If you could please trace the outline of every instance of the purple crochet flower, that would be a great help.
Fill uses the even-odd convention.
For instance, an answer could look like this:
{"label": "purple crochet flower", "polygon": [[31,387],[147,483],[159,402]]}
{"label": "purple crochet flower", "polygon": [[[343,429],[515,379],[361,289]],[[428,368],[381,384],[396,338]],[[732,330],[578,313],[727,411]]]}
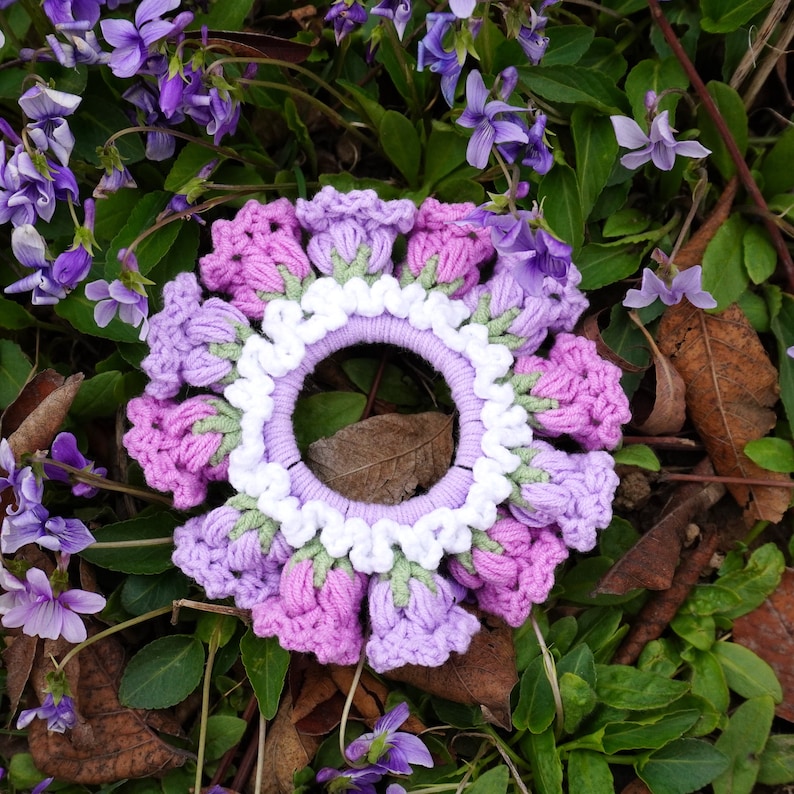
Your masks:
{"label": "purple crochet flower", "polygon": [[433,766],[432,758],[426,746],[417,736],[397,730],[409,717],[409,706],[403,702],[374,722],[373,732],[363,734],[352,742],[345,750],[345,755],[348,761],[355,764],[364,760],[384,773],[399,774],[409,774],[413,772],[412,765]]}
{"label": "purple crochet flower", "polygon": [[[641,289],[629,289],[622,305],[632,308],[640,308],[651,305],[658,297],[665,305],[670,306],[679,303],[685,297],[695,306],[702,309],[711,309],[717,307],[717,302],[710,293],[701,288],[702,270],[700,266],[693,266],[677,273],[669,280],[664,280],[648,268],[643,269]],[[660,268],[660,272],[669,268],[669,262]],[[657,262],[659,255],[667,259],[657,248]]]}
{"label": "purple crochet flower", "polygon": [[[55,460],[85,472],[103,477],[107,476],[107,470],[103,467],[96,467],[93,461],[89,460],[79,451],[76,438],[71,432],[61,432],[54,439],[50,448],[50,456]],[[63,469],[51,464],[44,464],[43,468],[45,476],[49,479],[65,482],[70,482],[70,474]],[[76,481],[71,488],[73,495],[88,498],[95,496],[98,492],[98,488]]]}
{"label": "purple crochet flower", "polygon": [[72,115],[82,100],[79,96],[56,90],[39,83],[23,93],[18,102],[28,119],[27,132],[31,140],[40,151],[49,151],[62,165],[67,166],[74,144],[74,137],[64,116]]}
{"label": "purple crochet flower", "polygon": [[27,571],[25,582],[18,580],[4,569],[0,571],[0,586],[7,592],[0,596],[0,611],[2,625],[9,629],[21,627],[24,634],[53,640],[62,637],[69,643],[79,643],[87,638],[86,627],[78,614],[93,614],[103,609],[106,603],[103,597],[95,593],[74,589],[55,594],[45,573],[36,567]]}
{"label": "purple crochet flower", "polygon": [[67,695],[62,695],[58,703],[54,703],[53,694],[48,692],[42,704],[37,708],[23,710],[19,715],[16,726],[17,730],[25,729],[35,718],[47,720],[47,731],[62,733],[73,728],[77,722],[77,716],[75,712],[73,699]]}
{"label": "purple crochet flower", "polygon": [[495,118],[497,114],[519,112],[526,109],[512,106],[499,100],[486,101],[489,93],[485,86],[482,76],[478,70],[472,70],[467,78],[466,91],[467,106],[455,123],[474,130],[467,148],[467,162],[474,167],[482,169],[487,165],[493,145],[509,143],[526,144],[529,140],[524,128],[511,120],[502,120]]}
{"label": "purple crochet flower", "polygon": [[650,161],[661,170],[668,171],[672,169],[677,155],[686,157],[699,158],[707,156],[711,151],[695,141],[676,141],[673,135],[675,131],[670,125],[669,111],[665,110],[652,119],[650,135],[646,135],[634,119],[622,116],[610,116],[619,145],[629,149],[639,150],[622,156],[620,161],[626,168],[635,169]]}
{"label": "purple crochet flower", "polygon": [[406,27],[411,18],[412,12],[412,0],[380,0],[377,5],[370,10],[372,14],[392,20],[400,40],[402,40]]}

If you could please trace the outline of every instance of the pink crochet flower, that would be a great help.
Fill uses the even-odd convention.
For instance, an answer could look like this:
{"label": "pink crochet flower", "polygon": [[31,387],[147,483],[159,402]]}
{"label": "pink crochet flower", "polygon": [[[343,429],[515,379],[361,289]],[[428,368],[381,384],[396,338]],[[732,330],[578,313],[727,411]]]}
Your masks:
{"label": "pink crochet flower", "polygon": [[260,293],[282,293],[285,288],[284,276],[279,271],[280,267],[300,281],[310,274],[309,261],[301,245],[301,230],[292,204],[283,197],[265,206],[254,200],[248,202],[232,221],[219,220],[212,225],[213,252],[200,259],[201,280],[209,290],[226,293],[232,296],[231,303],[251,319],[261,319],[266,301]]}

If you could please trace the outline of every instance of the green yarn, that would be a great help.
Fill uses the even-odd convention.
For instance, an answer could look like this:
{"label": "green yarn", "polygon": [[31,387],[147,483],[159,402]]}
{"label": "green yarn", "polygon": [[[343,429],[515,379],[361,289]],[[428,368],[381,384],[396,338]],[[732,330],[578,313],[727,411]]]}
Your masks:
{"label": "green yarn", "polygon": [[221,398],[215,398],[207,401],[215,410],[217,414],[195,421],[190,431],[198,435],[206,433],[220,433],[222,437],[221,443],[209,461],[212,466],[216,466],[240,443],[241,435],[240,421],[242,414],[240,410],[235,408]]}
{"label": "green yarn", "polygon": [[484,531],[476,529],[472,529],[472,540],[471,547],[475,548],[495,554],[500,555],[504,553],[504,549],[500,543],[492,538]]}
{"label": "green yarn", "polygon": [[541,426],[535,415],[559,407],[559,401],[554,398],[546,398],[533,396],[531,392],[544,373],[535,372],[524,374],[516,374],[509,379],[516,396],[515,402],[527,411],[530,423],[535,427]]}
{"label": "green yarn", "polygon": [[[332,249],[330,256],[333,267],[333,278],[341,284],[343,284],[355,277],[365,278],[371,283],[372,279],[368,278],[368,270],[372,253],[372,249],[368,246],[364,244],[359,244],[356,255],[352,262],[348,262],[340,256],[336,248]],[[377,279],[381,274],[373,274]]]}
{"label": "green yarn", "polygon": [[491,295],[486,293],[479,298],[477,307],[471,317],[471,322],[483,325],[488,329],[488,335],[490,343],[501,344],[511,350],[515,350],[526,341],[523,337],[507,332],[520,313],[520,309],[516,306],[497,316],[491,316]]}
{"label": "green yarn", "polygon": [[283,284],[282,290],[278,291],[256,291],[257,296],[265,303],[273,300],[285,298],[292,301],[299,302],[308,287],[316,278],[313,272],[302,279],[295,275],[283,264],[277,264],[276,268],[282,278]]}
{"label": "green yarn", "polygon": [[355,576],[355,572],[348,558],[336,558],[330,555],[318,538],[315,538],[296,551],[291,558],[291,566],[306,560],[311,560],[313,564],[313,586],[317,589],[321,588],[324,584],[328,574],[333,569],[340,569],[349,575],[352,580]]}
{"label": "green yarn", "polygon": [[404,608],[409,605],[410,599],[409,581],[414,578],[425,585],[432,593],[436,594],[436,586],[432,576],[432,572],[423,568],[417,563],[408,561],[404,554],[395,551],[394,564],[388,574],[394,604],[395,608]]}
{"label": "green yarn", "polygon": [[257,507],[257,500],[245,494],[238,494],[227,500],[226,505],[239,511],[240,515],[233,528],[229,533],[229,539],[233,541],[238,539],[247,532],[256,531],[258,535],[261,549],[264,554],[268,553],[274,536],[279,527],[275,521],[261,513]]}

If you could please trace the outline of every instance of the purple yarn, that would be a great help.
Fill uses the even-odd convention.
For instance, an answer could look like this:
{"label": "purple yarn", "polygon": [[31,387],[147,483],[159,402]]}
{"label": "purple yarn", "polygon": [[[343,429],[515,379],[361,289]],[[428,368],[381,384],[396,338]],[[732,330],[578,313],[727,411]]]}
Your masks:
{"label": "purple yarn", "polygon": [[551,525],[558,526],[568,547],[584,552],[592,549],[596,541],[596,528],[606,528],[612,518],[611,503],[619,481],[614,471],[614,460],[608,453],[598,451],[581,454],[570,454],[556,449],[542,441],[535,441],[532,446],[539,452],[532,458],[531,466],[539,468],[550,476],[550,482],[532,482],[521,485],[521,497],[531,505],[526,509],[511,502],[510,510],[514,517],[531,527],[542,528]]}
{"label": "purple yarn", "polygon": [[373,190],[355,191],[344,194],[327,185],[310,202],[299,198],[296,203],[296,215],[301,224],[312,236],[306,249],[312,264],[323,273],[331,276],[335,270],[331,252],[336,252],[346,263],[352,263],[358,258],[360,246],[365,246],[371,251],[366,269],[367,273],[391,273],[393,267],[391,259],[392,249],[397,234],[405,234],[412,228],[417,211],[413,202],[406,200],[382,201]]}
{"label": "purple yarn", "polygon": [[432,579],[435,586],[435,593],[417,579],[408,580],[409,602],[406,607],[396,607],[390,581],[373,577],[369,589],[370,621],[373,633],[367,643],[367,657],[372,668],[380,673],[409,664],[435,667],[445,663],[451,652],[466,653],[472,636],[481,628],[478,619],[457,604],[466,597],[464,589],[434,573]]}
{"label": "purple yarn", "polygon": [[253,631],[259,636],[277,636],[285,649],[316,654],[321,664],[353,665],[358,661],[363,641],[359,615],[367,584],[367,576],[360,573],[349,574],[340,568],[328,570],[321,588],[314,588],[314,563],[309,559],[284,566],[278,595],[252,607]]}
{"label": "purple yarn", "polygon": [[235,342],[237,334],[236,325],[248,326],[248,321],[242,313],[229,303],[213,297],[202,303],[202,289],[193,273],[181,273],[171,282],[165,285],[163,293],[164,306],[162,311],[151,318],[148,339],[150,353],[142,362],[141,367],[151,379],[146,388],[146,393],[161,400],[175,396],[183,385],[206,387],[220,392],[223,379],[232,371],[232,361],[214,356],[209,345]]}

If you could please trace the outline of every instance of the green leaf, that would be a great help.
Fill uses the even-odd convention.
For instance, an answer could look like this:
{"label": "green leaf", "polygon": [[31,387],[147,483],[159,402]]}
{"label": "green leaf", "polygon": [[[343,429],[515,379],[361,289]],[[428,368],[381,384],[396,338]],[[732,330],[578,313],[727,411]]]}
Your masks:
{"label": "green leaf", "polygon": [[519,76],[522,83],[528,91],[552,102],[591,107],[605,114],[622,114],[628,108],[624,94],[616,88],[615,83],[602,73],[589,68],[569,65],[546,66],[518,67]]}
{"label": "green leaf", "polygon": [[724,671],[716,655],[711,651],[702,651],[695,649],[682,652],[691,670],[691,681],[692,693],[706,699],[719,713],[724,713],[729,706],[730,696]]}
{"label": "green leaf", "polygon": [[[732,87],[720,82],[712,81],[706,86],[735,141],[739,151],[742,156],[746,153],[748,142],[748,123],[747,114],[741,97]],[[698,121],[701,131],[700,142],[712,151],[709,159],[717,168],[725,179],[731,178],[736,172],[736,167],[728,152],[722,134],[716,126],[703,105],[698,108]]]}
{"label": "green leaf", "polygon": [[[387,363],[382,371],[376,397],[401,406],[412,406],[419,403],[421,395],[415,382],[399,367],[394,364]],[[348,378],[365,394],[369,394],[381,365],[381,360],[373,358],[352,358],[344,361],[341,366]]]}
{"label": "green leaf", "polygon": [[265,719],[271,720],[276,714],[290,659],[290,654],[280,646],[277,638],[273,637],[263,638],[257,637],[249,629],[240,641],[241,658],[247,675],[258,701],[260,712]]}
{"label": "green leaf", "polygon": [[649,446],[642,444],[631,444],[614,452],[613,456],[617,464],[636,466],[651,471],[660,471],[661,464],[658,458],[654,452]]}
{"label": "green leaf", "polygon": [[193,30],[198,30],[205,24],[210,30],[237,31],[243,29],[243,25],[253,5],[253,0],[215,0],[211,3],[208,14],[197,14],[189,27]]}
{"label": "green leaf", "polygon": [[207,727],[205,751],[205,760],[214,761],[219,759],[229,750],[237,745],[242,738],[247,727],[247,722],[239,717],[228,715],[212,715],[207,718]]}
{"label": "green leaf", "polygon": [[603,737],[603,746],[606,753],[611,754],[643,748],[658,749],[672,741],[681,738],[698,720],[699,712],[695,710],[683,710],[646,721],[610,723],[605,726]]}
{"label": "green leaf", "polygon": [[645,231],[651,225],[651,220],[643,211],[632,208],[627,208],[618,211],[608,216],[605,221],[602,230],[602,236],[609,238],[618,238],[636,235]]}
{"label": "green leaf", "polygon": [[[647,91],[652,90],[659,94],[668,89],[680,89],[684,91],[689,87],[689,79],[677,58],[671,56],[663,59],[649,59],[638,62],[626,77],[625,90],[631,104],[632,114],[644,126],[642,120],[646,118],[645,98]],[[665,96],[657,105],[657,112],[669,111],[671,123],[675,117],[675,109],[681,97],[680,93],[673,92]]]}
{"label": "green leaf", "polygon": [[349,392],[326,392],[297,400],[293,417],[293,423],[297,444],[302,451],[319,438],[329,437],[342,428],[359,421],[366,404],[366,395]]}
{"label": "green leaf", "polygon": [[777,266],[777,254],[768,232],[765,228],[759,225],[750,225],[745,232],[743,239],[743,256],[745,267],[750,278],[754,284],[762,284],[774,274]]}
{"label": "green leaf", "polygon": [[389,109],[384,114],[379,127],[379,136],[381,145],[386,155],[405,178],[410,186],[416,186],[421,158],[421,142],[419,136],[410,120],[405,115]]}
{"label": "green leaf", "polygon": [[[121,264],[118,259],[118,250],[129,247],[131,243],[153,227],[159,214],[166,206],[171,197],[163,191],[152,191],[144,196],[133,210],[127,222],[110,244],[105,264],[105,278],[109,280],[117,278],[121,271]],[[137,245],[134,252],[141,274],[146,275],[166,254],[172,247],[180,229],[180,222],[170,222],[144,237]]]}
{"label": "green leaf", "polygon": [[302,151],[307,155],[312,171],[315,171],[317,166],[317,156],[312,136],[306,124],[300,114],[295,103],[291,97],[287,97],[284,101],[282,112],[284,118],[290,131],[294,133],[294,139],[299,145]]}
{"label": "green leaf", "polygon": [[31,370],[31,363],[18,344],[6,339],[0,339],[0,409],[5,409],[17,396],[26,382]]}
{"label": "green leaf", "polygon": [[623,709],[638,710],[660,708],[673,702],[689,691],[689,684],[623,665],[597,665],[597,674],[596,690],[601,700],[608,705]]}
{"label": "green leaf", "polygon": [[714,645],[713,652],[723,669],[729,688],[743,697],[750,698],[766,695],[771,697],[777,703],[782,702],[782,690],[773,670],[768,664],[748,648],[733,642],[719,642]]}
{"label": "green leaf", "polygon": [[770,437],[752,441],[745,445],[744,452],[753,462],[765,469],[777,472],[794,472],[794,445],[788,440]]}
{"label": "green leaf", "polygon": [[670,625],[673,631],[680,637],[696,648],[706,651],[710,649],[716,640],[716,622],[711,616],[693,615],[689,613],[681,612],[674,617]]}
{"label": "green leaf", "polygon": [[596,200],[607,183],[618,154],[618,145],[611,122],[607,117],[595,114],[585,108],[579,107],[574,110],[571,120],[576,156],[576,175],[579,183],[580,205],[579,210],[583,219],[588,218]]}
{"label": "green leaf", "polygon": [[182,701],[198,686],[202,676],[204,665],[204,651],[202,643],[194,637],[185,635],[172,635],[155,640],[144,647],[129,661],[122,677],[119,689],[119,698],[123,706],[131,708],[154,709],[166,708]]}
{"label": "green leaf", "polygon": [[603,754],[588,750],[574,750],[569,753],[567,766],[568,794],[613,794],[615,790],[613,777],[607,760]]}
{"label": "green leaf", "polygon": [[727,768],[728,759],[710,744],[704,741],[684,738],[674,741],[654,753],[637,768],[637,773],[654,794],[687,794],[696,791],[710,782]]}
{"label": "green leaf", "polygon": [[772,786],[783,785],[794,782],[794,734],[780,734],[769,736],[760,758],[760,767],[757,779],[759,783]]}
{"label": "green leaf", "polygon": [[644,647],[636,664],[639,669],[655,673],[670,678],[677,672],[681,664],[681,656],[677,649],[675,639],[665,637],[650,642]]}
{"label": "green leaf", "polygon": [[217,158],[217,154],[213,149],[193,143],[189,143],[181,149],[164,182],[164,189],[172,193],[180,192],[188,183],[196,177],[199,170],[213,160]]}
{"label": "green leaf", "polygon": [[528,734],[521,745],[529,760],[533,775],[533,791],[537,794],[559,794],[562,790],[563,775],[561,759],[555,741],[552,727],[540,734]]}
{"label": "green leaf", "polygon": [[702,13],[701,26],[704,31],[711,33],[725,33],[734,31],[738,29],[771,4],[771,0],[701,0],[700,4]]}
{"label": "green leaf", "polygon": [[730,762],[729,767],[711,783],[715,794],[752,794],[760,769],[760,755],[766,743],[775,713],[774,703],[770,697],[762,696],[749,699],[738,707],[731,716],[727,726],[715,743],[716,748],[727,756]]}
{"label": "green leaf", "polygon": [[79,554],[89,562],[100,567],[129,574],[153,574],[162,572],[172,567],[171,555],[173,551],[173,543],[159,545],[144,545],[139,542],[151,539],[169,538],[177,524],[177,519],[170,513],[165,511],[152,515],[147,515],[105,526],[94,533],[98,542],[134,542],[135,545],[114,549],[103,549],[90,546]]}
{"label": "green leaf", "polygon": [[761,172],[763,179],[763,192],[766,197],[771,198],[777,195],[786,193],[794,187],[794,171],[791,167],[791,163],[794,162],[794,128],[788,127],[781,133],[773,147],[768,151],[761,167]]}
{"label": "green leaf", "polygon": [[596,706],[597,698],[593,688],[581,677],[571,672],[563,672],[559,678],[559,687],[563,705],[564,725],[564,731],[569,734],[573,733],[585,717],[589,715]]}
{"label": "green leaf", "polygon": [[101,373],[83,381],[77,394],[70,408],[70,413],[76,420],[85,420],[114,414],[120,405],[116,390],[123,376],[120,371],[110,371]]}
{"label": "green leaf", "polygon": [[452,203],[463,202],[470,202],[476,204],[483,203],[485,196],[485,191],[482,185],[469,178],[460,176],[461,171],[470,171],[474,169],[468,168],[455,172],[452,176],[445,178],[437,184],[434,191],[438,200]]}
{"label": "green leaf", "polygon": [[466,166],[466,151],[468,143],[468,139],[458,133],[449,125],[434,121],[425,152],[424,165],[424,181],[429,187],[433,187],[441,180],[462,166]]}
{"label": "green leaf", "polygon": [[117,316],[104,328],[99,328],[94,319],[94,308],[96,304],[86,298],[84,293],[85,283],[83,283],[66,298],[54,306],[55,314],[66,320],[77,330],[83,333],[120,342],[138,342],[140,329],[124,323]]}
{"label": "green leaf", "polygon": [[736,301],[747,288],[748,280],[745,269],[742,242],[748,227],[747,223],[739,214],[733,214],[721,225],[705,250],[702,263],[702,288],[711,293],[719,305],[715,309],[720,312]]}
{"label": "green leaf", "polygon": [[507,766],[501,765],[482,773],[473,783],[465,787],[466,794],[506,794],[510,776]]}
{"label": "green leaf", "polygon": [[781,297],[781,307],[770,323],[771,329],[775,335],[778,343],[781,397],[790,425],[794,427],[794,358],[787,355],[787,349],[794,345],[794,296],[783,293]]}
{"label": "green leaf", "polygon": [[214,638],[218,648],[224,648],[234,635],[239,624],[237,619],[229,615],[222,615],[211,612],[201,612],[197,620],[194,635],[204,643],[209,644]]}
{"label": "green leaf", "polygon": [[360,87],[347,80],[339,79],[336,84],[344,89],[345,104],[369,122],[373,130],[377,132],[386,109],[371,97],[366,94]]}
{"label": "green leaf", "polygon": [[517,728],[535,733],[541,733],[547,729],[554,720],[556,712],[552,689],[545,671],[542,656],[538,655],[530,663],[522,675],[519,688],[519,699],[513,714],[513,722]]}
{"label": "green leaf", "polygon": [[[122,104],[96,79],[92,79],[84,95],[76,114],[69,119],[69,125],[75,140],[73,155],[76,159],[84,160],[95,166],[100,166],[100,161],[97,151],[97,147],[103,147],[113,134],[130,126],[130,120],[122,109]],[[115,142],[123,162],[127,166],[145,159],[145,152],[140,133],[122,135]]]}
{"label": "green leaf", "polygon": [[585,291],[594,290],[622,280],[634,274],[642,264],[643,248],[637,245],[616,246],[594,243],[588,243],[582,247],[576,258],[575,263],[582,275],[581,289]]}
{"label": "green leaf", "polygon": [[0,328],[16,330],[32,326],[36,324],[36,320],[24,307],[12,300],[0,296]]}
{"label": "green leaf", "polygon": [[584,226],[581,203],[575,172],[565,164],[556,164],[542,179],[538,189],[538,200],[543,202],[545,219],[554,234],[560,239],[572,247],[575,255],[582,245],[584,233]]}
{"label": "green leaf", "polygon": [[173,601],[187,596],[189,592],[189,581],[179,569],[171,569],[159,574],[151,575],[129,575],[122,586],[121,595],[121,601],[125,610],[133,615],[141,615],[168,605]]}
{"label": "green leaf", "polygon": [[571,65],[576,63],[589,49],[594,37],[594,30],[590,27],[582,25],[556,25],[548,29],[549,43],[543,57],[543,65],[547,67],[565,64]]}

